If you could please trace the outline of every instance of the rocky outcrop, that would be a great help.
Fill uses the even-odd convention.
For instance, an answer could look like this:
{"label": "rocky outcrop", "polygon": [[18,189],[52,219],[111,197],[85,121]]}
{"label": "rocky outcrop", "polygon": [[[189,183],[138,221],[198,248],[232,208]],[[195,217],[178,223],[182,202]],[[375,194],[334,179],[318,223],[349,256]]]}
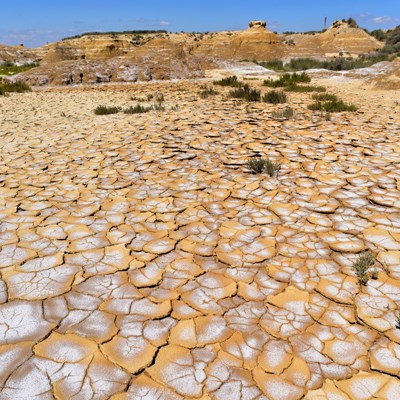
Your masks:
{"label": "rocky outcrop", "polygon": [[281,58],[285,55],[285,47],[281,38],[276,34],[271,32],[264,27],[261,20],[259,24],[255,24],[250,28],[245,31],[233,32],[222,32],[206,38],[202,40],[198,47],[194,50],[194,54],[205,56],[209,56],[230,60],[269,60]]}
{"label": "rocky outcrop", "polygon": [[26,48],[23,46],[8,46],[0,44],[0,63],[6,62],[10,62],[18,64],[25,64],[33,62],[37,60],[37,55],[35,51],[31,49]]}
{"label": "rocky outcrop", "polygon": [[67,60],[54,63],[47,63],[23,73],[14,76],[11,80],[22,80],[34,86],[53,85],[88,84],[112,82],[131,82],[172,79],[177,79],[200,78],[204,76],[204,72],[198,59],[181,52],[181,55],[176,54],[172,57],[164,58],[162,53],[145,56],[136,56],[135,58],[121,57],[116,57],[109,60]]}
{"label": "rocky outcrop", "polygon": [[326,31],[321,33],[309,34],[300,34],[286,35],[284,41],[287,46],[287,58],[302,57],[330,57],[340,55],[359,55],[375,51],[383,47],[384,43],[380,42],[360,28],[352,26],[344,21],[337,21]]}
{"label": "rocky outcrop", "polygon": [[266,28],[267,24],[266,21],[256,20],[258,21],[250,21],[249,26],[249,28]]}

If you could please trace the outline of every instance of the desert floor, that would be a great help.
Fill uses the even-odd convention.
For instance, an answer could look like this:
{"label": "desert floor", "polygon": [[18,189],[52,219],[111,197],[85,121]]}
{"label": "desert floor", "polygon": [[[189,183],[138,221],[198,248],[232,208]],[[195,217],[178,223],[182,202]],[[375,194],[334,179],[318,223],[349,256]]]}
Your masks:
{"label": "desert floor", "polygon": [[[400,304],[400,105],[395,91],[371,91],[333,80],[324,82],[331,92],[359,106],[359,112],[333,114],[331,119],[307,109],[311,94],[289,94],[289,105],[296,110],[294,120],[273,119],[272,112],[287,105],[248,104],[226,98],[229,89],[217,88],[219,94],[202,100],[198,93],[207,81],[44,89],[0,98],[0,399],[19,399],[129,399],[306,400],[400,399],[400,329],[396,328]],[[99,105],[127,107],[138,102],[130,99],[163,92],[166,110],[134,115],[95,116],[93,110]],[[351,266],[366,248],[376,255],[376,278],[361,286]],[[251,174],[245,166],[250,158],[257,155],[282,163],[278,177]]]}

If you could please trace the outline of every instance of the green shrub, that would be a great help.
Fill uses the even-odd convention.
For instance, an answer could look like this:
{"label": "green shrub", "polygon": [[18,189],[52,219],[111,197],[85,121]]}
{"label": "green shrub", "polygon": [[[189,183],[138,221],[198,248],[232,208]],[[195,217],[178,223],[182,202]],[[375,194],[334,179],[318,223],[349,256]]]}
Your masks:
{"label": "green shrub", "polygon": [[160,93],[156,94],[156,95],[154,99],[156,103],[161,103],[165,101],[164,94]]}
{"label": "green shrub", "polygon": [[242,87],[243,85],[243,83],[238,81],[238,80],[237,76],[230,76],[217,81],[212,82],[216,85],[222,86],[237,87]]}
{"label": "green shrub", "polygon": [[204,88],[199,94],[202,99],[205,99],[209,97],[210,96],[217,95],[218,93],[218,92],[211,88]]}
{"label": "green shrub", "polygon": [[17,65],[11,62],[2,62],[4,63],[0,63],[0,75],[7,75],[9,76],[14,75],[18,73],[24,72],[30,69],[37,67],[40,64],[36,62],[21,65]]}
{"label": "green shrub", "polygon": [[259,157],[255,157],[250,160],[247,164],[247,168],[254,174],[260,174],[266,172],[267,172],[270,177],[273,177],[278,174],[281,168],[281,164],[278,162],[274,162],[268,159],[266,159]]}
{"label": "green shrub", "polygon": [[276,71],[284,71],[284,65],[283,61],[279,60],[273,60],[264,62],[260,63],[257,63],[267,69],[270,69]]}
{"label": "green shrub", "polygon": [[294,92],[304,93],[313,92],[325,92],[326,90],[326,88],[322,86],[308,86],[310,85],[303,86],[295,84],[292,84],[285,87],[284,86],[284,90]]}
{"label": "green shrub", "polygon": [[[278,71],[303,71],[311,69],[325,69],[337,71],[370,67],[375,64],[382,61],[392,61],[397,53],[400,52],[400,45],[395,45],[387,43],[385,47],[378,52],[370,54],[366,54],[354,59],[351,57],[346,58],[342,57],[326,60],[321,60],[314,58],[303,58],[293,59],[286,64],[273,63],[269,62],[259,62],[258,64],[264,67]],[[394,40],[397,40],[395,36]]]}
{"label": "green shrub", "polygon": [[272,117],[278,119],[290,119],[294,117],[294,111],[292,108],[288,107],[284,108],[286,109],[276,111],[272,113]]}
{"label": "green shrub", "polygon": [[286,103],[287,101],[287,95],[282,91],[278,91],[272,90],[264,95],[262,99],[262,101],[267,103],[274,104],[279,104]]}
{"label": "green shrub", "polygon": [[148,107],[137,104],[135,107],[131,106],[123,111],[126,114],[133,114],[146,113],[152,110],[152,107],[150,106]]}
{"label": "green shrub", "polygon": [[286,73],[283,75],[277,80],[273,80],[269,79],[264,81],[263,85],[265,86],[277,88],[275,87],[283,87],[296,84],[299,83],[307,83],[311,82],[311,80],[310,76],[303,72],[303,73],[299,74],[295,73],[291,74],[290,73]]}
{"label": "green shrub", "polygon": [[261,94],[260,90],[254,89],[249,86],[250,85],[244,84],[243,86],[229,92],[229,96],[233,98],[237,98],[246,100],[247,101],[261,101]]}
{"label": "green shrub", "polygon": [[359,281],[359,283],[366,286],[370,277],[369,270],[375,263],[375,256],[370,250],[366,250],[368,251],[363,252],[354,263],[352,267]]}
{"label": "green shrub", "polygon": [[19,81],[17,82],[12,83],[2,82],[0,85],[0,95],[4,95],[7,93],[18,93],[29,92],[31,91],[31,87],[27,84],[25,82]]}
{"label": "green shrub", "polygon": [[311,97],[315,100],[320,102],[327,101],[332,101],[334,102],[339,100],[337,96],[331,94],[325,93],[323,94],[315,94]]}
{"label": "green shrub", "polygon": [[122,110],[121,109],[120,107],[111,107],[99,105],[94,111],[95,114],[98,115],[104,115],[115,114]]}
{"label": "green shrub", "polygon": [[158,111],[165,111],[165,107],[163,106],[161,102],[156,102],[152,107],[153,110]]}
{"label": "green shrub", "polygon": [[309,110],[318,111],[325,111],[329,113],[338,112],[343,112],[347,111],[352,112],[357,111],[357,107],[355,105],[344,103],[343,100],[337,100],[335,101],[331,101],[323,102],[319,101],[311,104],[308,107]]}

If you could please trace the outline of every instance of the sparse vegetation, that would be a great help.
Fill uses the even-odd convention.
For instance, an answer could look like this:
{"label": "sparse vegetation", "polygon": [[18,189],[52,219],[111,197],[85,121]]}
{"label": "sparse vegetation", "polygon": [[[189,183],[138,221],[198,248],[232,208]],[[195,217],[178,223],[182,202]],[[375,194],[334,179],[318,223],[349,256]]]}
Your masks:
{"label": "sparse vegetation", "polygon": [[224,86],[233,87],[240,87],[244,86],[244,84],[238,80],[237,76],[229,76],[229,77],[218,80],[213,82],[214,85]]}
{"label": "sparse vegetation", "polygon": [[165,107],[163,106],[162,102],[157,102],[153,104],[152,109],[156,111],[165,111]]}
{"label": "sparse vegetation", "polygon": [[157,93],[154,98],[155,102],[157,103],[161,103],[165,101],[165,98],[163,93]]}
{"label": "sparse vegetation", "polygon": [[146,99],[141,97],[131,96],[130,99],[131,101],[144,102],[146,101]]}
{"label": "sparse vegetation", "polygon": [[370,269],[375,263],[375,256],[370,250],[366,250],[368,251],[363,252],[354,263],[352,267],[361,285],[367,285],[368,281],[371,276]]}
{"label": "sparse vegetation", "polygon": [[229,92],[229,96],[233,98],[243,99],[247,101],[261,101],[261,94],[260,90],[254,89],[249,86],[250,85],[244,84],[243,86]]}
{"label": "sparse vegetation", "polygon": [[310,110],[317,111],[325,111],[329,113],[342,112],[347,112],[345,111],[352,112],[357,111],[357,107],[355,105],[346,103],[342,100],[339,99],[332,101],[318,101],[308,105],[308,109]]}
{"label": "sparse vegetation", "polygon": [[213,96],[218,94],[218,91],[216,91],[212,88],[209,88],[207,87],[203,89],[199,94],[202,99],[205,99],[209,97],[209,96]]}
{"label": "sparse vegetation", "polygon": [[4,95],[7,93],[17,93],[30,92],[31,90],[30,86],[24,82],[20,81],[12,83],[2,82],[1,80],[0,85],[0,95]]}
{"label": "sparse vegetation", "polygon": [[283,91],[279,91],[273,90],[264,95],[262,99],[262,101],[267,103],[274,104],[279,104],[286,103],[287,101],[287,96]]}
{"label": "sparse vegetation", "polygon": [[111,107],[100,105],[94,111],[95,114],[98,115],[104,115],[115,114],[121,111],[121,108],[119,107],[111,106]]}
{"label": "sparse vegetation", "polygon": [[40,64],[36,62],[20,65],[15,64],[11,62],[3,62],[5,63],[0,63],[0,75],[5,75],[9,76],[17,74],[28,70],[36,67]]}
{"label": "sparse vegetation", "polygon": [[291,74],[292,73],[286,73],[281,76],[278,80],[274,80],[270,79],[264,81],[263,85],[266,86],[275,88],[279,87],[283,87],[293,85],[300,83],[307,83],[311,82],[311,77],[305,73],[304,72],[300,74],[295,73]]}
{"label": "sparse vegetation", "polygon": [[284,90],[292,92],[306,93],[313,92],[325,92],[326,90],[326,88],[322,86],[317,86],[307,85],[305,86],[294,84],[293,85],[289,85],[285,87],[284,86]]}
{"label": "sparse vegetation", "polygon": [[271,177],[277,176],[278,175],[281,168],[281,164],[278,162],[274,162],[268,159],[269,158],[265,159],[260,157],[253,157],[247,164],[247,168],[254,174],[260,174],[266,172]]}
{"label": "sparse vegetation", "polygon": [[294,116],[294,110],[290,107],[286,107],[285,109],[276,111],[272,113],[272,117],[276,119],[292,119]]}
{"label": "sparse vegetation", "polygon": [[323,94],[315,94],[311,97],[315,100],[321,102],[328,101],[332,101],[334,102],[339,100],[337,96],[331,94],[325,93]]}
{"label": "sparse vegetation", "polygon": [[[311,69],[326,69],[336,71],[340,71],[363,68],[369,67],[379,62],[386,61],[392,61],[395,57],[389,53],[395,52],[396,48],[392,48],[387,47],[385,52],[384,48],[379,52],[363,55],[357,58],[347,57],[339,57],[328,60],[321,60],[314,58],[304,58],[292,59],[289,63],[284,63],[279,60],[275,60],[264,62],[259,62],[257,63],[265,68],[277,71],[303,71]],[[400,53],[400,44],[398,50]]]}
{"label": "sparse vegetation", "polygon": [[139,104],[138,103],[135,107],[131,106],[123,111],[126,114],[133,114],[146,113],[152,110],[153,109],[152,106],[150,106],[146,107]]}

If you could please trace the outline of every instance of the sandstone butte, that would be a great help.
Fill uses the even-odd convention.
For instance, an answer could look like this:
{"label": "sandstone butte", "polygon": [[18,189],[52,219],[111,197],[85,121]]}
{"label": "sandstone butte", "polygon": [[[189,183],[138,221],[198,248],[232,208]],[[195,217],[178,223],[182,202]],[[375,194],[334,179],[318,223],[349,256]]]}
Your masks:
{"label": "sandstone butte", "polygon": [[[400,109],[398,92],[392,89],[398,80],[399,62],[384,63],[359,71],[337,72],[310,71],[314,83],[358,106],[358,111],[327,115],[307,109],[312,94],[288,92],[288,103],[296,115],[291,120],[274,116],[287,106],[256,102],[247,104],[227,96],[230,89],[211,85],[214,77],[239,71],[240,79],[249,78],[252,86],[266,93],[261,81],[272,74],[249,65],[230,61],[226,70],[203,60],[228,46],[237,49],[238,58],[247,57],[268,37],[265,52],[289,53],[282,38],[267,31],[261,21],[244,33],[208,34],[198,43],[194,34],[154,38],[134,49],[122,41],[117,51],[132,51],[131,56],[104,57],[104,50],[113,38],[83,37],[42,48],[41,72],[74,65],[97,69],[126,58],[152,82],[82,85],[73,74],[71,85],[34,87],[31,92],[0,97],[0,400],[196,400],[400,400],[400,143]],[[164,94],[163,109],[141,114],[95,115],[93,111],[100,104],[125,108],[136,104],[151,105],[151,97]],[[177,57],[166,64],[193,79],[192,61],[207,78],[154,82],[159,70],[156,61],[172,53]],[[376,278],[361,286],[351,266],[367,248],[375,255]],[[279,176],[251,175],[246,162],[257,155],[282,163]],[[347,42],[354,47],[347,27],[329,43],[330,31],[309,38],[331,53]],[[198,95],[206,86],[219,92],[204,99]],[[28,49],[4,48],[9,55],[16,51],[29,60]],[[152,66],[152,77],[143,73]]]}

